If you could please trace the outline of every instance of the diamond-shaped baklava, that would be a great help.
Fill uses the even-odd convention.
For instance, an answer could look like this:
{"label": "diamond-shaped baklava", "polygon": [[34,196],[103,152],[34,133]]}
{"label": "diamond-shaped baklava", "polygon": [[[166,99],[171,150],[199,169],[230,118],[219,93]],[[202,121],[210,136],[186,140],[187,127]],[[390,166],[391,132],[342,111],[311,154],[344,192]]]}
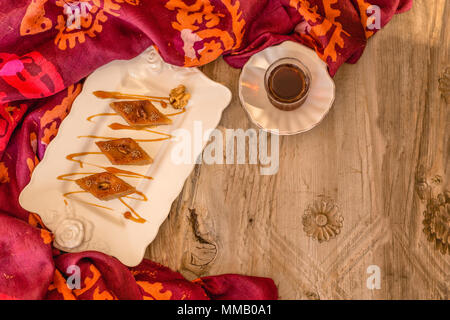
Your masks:
{"label": "diamond-shaped baklava", "polygon": [[123,138],[119,139],[105,141],[101,141],[95,142],[103,154],[109,159],[112,164],[117,165],[147,165],[152,163],[153,159],[141,148],[137,142],[130,138]]}
{"label": "diamond-shaped baklava", "polygon": [[99,199],[105,201],[114,199],[118,198],[135,193],[136,189],[121,179],[112,174],[108,172],[102,172],[104,173],[99,173],[82,178],[75,181],[82,189],[90,193]]}
{"label": "diamond-shaped baklava", "polygon": [[150,101],[144,100],[137,100],[135,101],[126,101],[112,102],[110,105],[112,109],[113,109],[126,120],[129,125],[134,126],[150,126],[171,124],[172,120],[160,112]]}

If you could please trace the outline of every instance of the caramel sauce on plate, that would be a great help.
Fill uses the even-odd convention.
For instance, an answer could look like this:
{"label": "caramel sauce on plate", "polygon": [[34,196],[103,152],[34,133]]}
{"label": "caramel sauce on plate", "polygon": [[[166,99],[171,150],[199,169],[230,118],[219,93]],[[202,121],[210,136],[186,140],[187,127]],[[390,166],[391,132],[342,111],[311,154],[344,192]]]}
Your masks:
{"label": "caramel sauce on plate", "polygon": [[[88,205],[104,209],[112,211],[114,210],[111,208],[100,205],[82,200],[70,198],[69,196],[73,194],[86,193],[88,192],[86,191],[72,191],[74,192],[70,192],[63,194],[64,197],[68,199],[74,200],[79,202],[84,203]],[[66,204],[68,203],[66,202],[65,202]]]}
{"label": "caramel sauce on plate", "polygon": [[92,93],[97,97],[103,99],[131,99],[148,100],[154,102],[160,103],[163,108],[167,108],[167,102],[163,101],[165,100],[169,101],[169,97],[148,96],[135,94],[127,94],[119,92],[118,92],[96,91]]}
{"label": "caramel sauce on plate", "polygon": [[[86,118],[87,121],[92,122],[93,122],[92,119],[97,117],[104,116],[121,116],[117,113],[98,113],[100,114],[95,114]],[[186,110],[184,107],[181,111],[173,113],[167,114],[163,114],[168,117],[173,116],[174,116],[185,113],[186,111]],[[167,106],[168,105],[164,106],[167,107]]]}
{"label": "caramel sauce on plate", "polygon": [[113,167],[101,167],[105,170],[113,174],[120,176],[136,177],[140,177],[146,179],[152,180],[153,178],[149,176],[147,176],[137,173],[130,171],[120,169]]}
{"label": "caramel sauce on plate", "polygon": [[128,125],[126,125],[118,123],[113,123],[108,126],[113,130],[129,130],[144,131],[157,134],[164,135],[168,137],[172,138],[172,135],[164,133],[157,131],[151,130],[146,127],[136,127]]}
{"label": "caramel sauce on plate", "polygon": [[72,161],[80,164],[80,168],[83,168],[84,163],[85,164],[89,164],[89,163],[79,160],[73,159],[76,157],[93,154],[99,155],[103,154],[100,152],[84,152],[80,153],[75,153],[67,155],[66,158],[67,160]]}
{"label": "caramel sauce on plate", "polygon": [[145,194],[141,192],[136,190],[135,194],[136,193],[139,197],[140,195],[140,198],[137,198],[130,195],[126,196],[123,197],[125,198],[141,201],[145,202],[149,200],[148,199]]}
{"label": "caramel sauce on plate", "polygon": [[[126,219],[133,221],[137,223],[145,223],[147,220],[143,218],[130,206],[121,198],[119,198],[119,199],[123,205],[124,204],[130,211],[126,211],[123,215]],[[68,199],[74,200],[88,205],[108,210],[113,211],[113,209],[108,207],[89,202],[82,200],[70,198],[69,196],[73,194],[87,193],[87,191],[72,191],[74,192],[69,192],[64,194],[63,196]],[[136,195],[137,194],[142,197],[141,198],[137,198],[129,196],[125,196],[124,198],[127,198],[136,200],[140,201],[144,201],[144,202],[148,200],[146,196],[141,192],[140,191],[136,191]],[[67,206],[68,204],[66,200],[65,199],[64,201]]]}
{"label": "caramel sauce on plate", "polygon": [[97,97],[103,99],[143,99],[147,100],[151,99],[162,100],[167,100],[170,98],[166,97],[150,96],[135,94],[127,94],[119,92],[99,91],[94,91],[93,94]]}
{"label": "caramel sauce on plate", "polygon": [[[89,135],[85,136],[78,136],[78,138],[89,138],[96,139],[111,140],[118,139],[115,137],[105,137],[92,135]],[[134,139],[134,141],[139,142],[154,142],[167,140],[171,138],[171,135],[170,137],[151,139]]]}
{"label": "caramel sauce on plate", "polygon": [[88,175],[95,174],[95,172],[91,172],[87,173],[83,172],[78,172],[74,173],[70,173],[61,175],[57,177],[57,180],[64,181],[74,181],[77,179],[67,179],[67,177],[69,177],[79,175]]}
{"label": "caramel sauce on plate", "polygon": [[92,119],[97,117],[104,116],[120,116],[116,113],[101,113],[97,114],[90,116],[85,120],[92,122]]}
{"label": "caramel sauce on plate", "polygon": [[186,111],[186,110],[184,107],[181,111],[169,114],[165,114],[165,116],[171,117],[169,116],[174,116],[185,113]]}
{"label": "caramel sauce on plate", "polygon": [[147,220],[143,218],[130,206],[121,198],[118,199],[131,211],[126,211],[123,215],[125,218],[133,221],[137,223],[145,223],[146,221]]}
{"label": "caramel sauce on plate", "polygon": [[153,179],[152,177],[143,175],[132,171],[124,170],[113,167],[106,167],[76,159],[74,158],[77,157],[82,156],[90,154],[104,154],[100,152],[85,152],[83,153],[79,153],[69,154],[66,158],[67,160],[79,163],[79,164],[82,169],[84,165],[90,165],[95,167],[100,168],[106,171],[119,176],[130,177],[134,178],[138,177],[147,179],[151,180]]}

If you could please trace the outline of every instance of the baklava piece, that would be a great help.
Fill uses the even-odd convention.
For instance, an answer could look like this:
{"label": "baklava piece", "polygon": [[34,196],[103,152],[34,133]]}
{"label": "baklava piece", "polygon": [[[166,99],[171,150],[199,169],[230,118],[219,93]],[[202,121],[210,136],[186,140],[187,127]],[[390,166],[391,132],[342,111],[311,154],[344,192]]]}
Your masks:
{"label": "baklava piece", "polygon": [[95,142],[103,154],[109,159],[112,164],[117,165],[147,165],[152,163],[153,159],[141,148],[137,142],[130,138],[123,138],[112,140]]}
{"label": "baklava piece", "polygon": [[102,201],[106,201],[118,198],[132,194],[136,192],[136,189],[121,179],[112,174],[107,172],[102,172],[104,173],[99,173],[82,178],[75,181],[82,189],[90,193],[97,198]]}
{"label": "baklava piece", "polygon": [[134,126],[151,126],[171,124],[172,120],[160,112],[150,101],[144,100],[138,100],[134,101],[128,101],[112,102],[110,105],[114,110],[126,120],[129,125]]}

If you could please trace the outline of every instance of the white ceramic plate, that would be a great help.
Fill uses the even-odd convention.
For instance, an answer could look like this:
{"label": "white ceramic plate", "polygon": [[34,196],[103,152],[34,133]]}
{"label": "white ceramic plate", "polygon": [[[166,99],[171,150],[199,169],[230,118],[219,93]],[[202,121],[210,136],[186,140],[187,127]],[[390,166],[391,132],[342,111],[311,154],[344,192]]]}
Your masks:
{"label": "white ceramic plate", "polygon": [[[159,142],[140,142],[141,147],[153,157],[154,163],[149,166],[115,166],[117,167],[153,177],[153,180],[143,179],[121,178],[146,195],[150,199],[146,202],[129,199],[123,199],[148,222],[141,224],[127,219],[122,215],[127,210],[119,200],[101,201],[89,194],[72,195],[71,197],[111,208],[113,211],[87,205],[77,200],[65,200],[63,194],[67,192],[81,190],[74,182],[61,181],[56,178],[64,173],[79,172],[103,172],[101,168],[86,165],[81,169],[77,163],[65,159],[68,154],[83,152],[99,152],[94,139],[78,138],[80,136],[90,135],[112,137],[130,137],[136,139],[160,138],[162,136],[153,133],[128,130],[111,130],[107,125],[116,122],[127,124],[120,116],[99,117],[94,119],[95,124],[86,120],[90,115],[114,111],[109,107],[110,100],[97,99],[91,92],[98,90],[161,96],[168,96],[169,90],[183,83],[191,94],[191,98],[184,114],[173,117],[174,123],[169,126],[159,126],[153,130],[169,133],[176,129],[184,129],[191,133],[194,129],[194,122],[201,121],[204,131],[215,128],[219,123],[222,112],[228,105],[231,99],[231,92],[225,87],[209,79],[196,68],[179,68],[164,63],[154,49],[150,49],[130,61],[114,61],[100,68],[88,77],[81,93],[76,99],[70,113],[63,122],[56,137],[48,147],[44,158],[34,171],[30,182],[20,195],[20,204],[25,209],[39,214],[48,228],[55,234],[55,247],[70,252],[78,252],[86,250],[95,250],[117,257],[124,265],[133,266],[139,264],[143,257],[147,246],[157,235],[158,229],[168,215],[172,203],[178,195],[194,166],[194,161],[184,164],[175,164],[171,155],[176,143],[170,140]],[[107,167],[112,166],[104,155],[86,155],[83,160]],[[172,113],[176,111],[170,107],[163,109],[155,102],[156,107],[164,113]],[[192,158],[196,159],[202,150],[193,150]]]}
{"label": "white ceramic plate", "polygon": [[[262,129],[282,135],[291,135],[305,132],[315,127],[326,115],[329,111],[334,101],[335,89],[334,83],[327,70],[327,66],[325,62],[321,60],[313,50],[300,44],[290,41],[286,41],[279,45],[268,48],[252,56],[243,69],[239,81],[239,95],[241,103],[244,109],[253,123]],[[308,67],[312,76],[311,89],[308,97],[304,104],[298,109],[291,111],[283,111],[276,108],[271,104],[267,96],[264,86],[264,76],[267,69],[273,62],[286,57],[291,57],[296,58]]]}

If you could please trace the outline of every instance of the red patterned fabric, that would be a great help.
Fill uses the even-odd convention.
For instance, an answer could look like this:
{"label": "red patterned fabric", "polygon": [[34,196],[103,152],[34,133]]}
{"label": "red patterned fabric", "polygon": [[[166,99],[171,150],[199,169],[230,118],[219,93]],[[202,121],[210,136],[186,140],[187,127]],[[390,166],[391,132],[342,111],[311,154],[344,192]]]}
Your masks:
{"label": "red patterned fabric", "polygon": [[[364,50],[367,39],[376,32],[371,26],[382,27],[397,13],[409,10],[413,0],[148,0],[0,0],[0,25],[2,32],[0,39],[0,299],[241,299],[277,299],[277,289],[271,279],[230,275],[203,278],[193,282],[185,280],[181,275],[145,259],[139,267],[128,269],[113,258],[94,252],[75,254],[64,254],[52,249],[52,235],[43,225],[38,215],[24,211],[17,202],[20,192],[29,181],[34,168],[43,157],[47,146],[56,135],[60,124],[69,112],[73,101],[82,89],[82,79],[101,65],[116,59],[128,59],[137,55],[151,45],[155,46],[165,60],[173,64],[189,67],[205,64],[222,55],[229,64],[240,68],[251,55],[269,46],[288,40],[300,42],[314,49],[327,64],[332,76],[344,62],[356,62]],[[65,281],[71,277],[66,268],[74,263],[81,268],[81,289],[69,289]]]}

